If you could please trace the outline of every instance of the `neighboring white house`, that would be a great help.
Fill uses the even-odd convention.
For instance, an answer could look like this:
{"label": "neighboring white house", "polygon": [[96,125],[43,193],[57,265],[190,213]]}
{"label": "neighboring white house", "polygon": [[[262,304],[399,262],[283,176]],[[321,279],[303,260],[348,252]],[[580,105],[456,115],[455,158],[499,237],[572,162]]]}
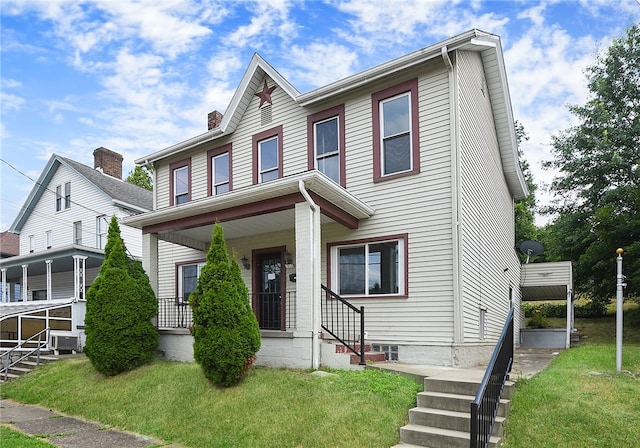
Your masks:
{"label": "neighboring white house", "polygon": [[528,194],[519,164],[514,122],[500,40],[496,35],[472,30],[317,89],[301,94],[258,54],[253,57],[224,115],[214,111],[209,117],[209,130],[135,161],[154,168],[154,210],[124,219],[124,223],[143,230],[144,264],[160,302],[161,347],[169,359],[192,359],[188,298],[205,258],[215,221],[222,224],[229,249],[237,252],[263,334],[257,364],[297,367],[342,366],[337,352],[344,351],[325,328],[347,325],[358,340],[361,328],[346,318],[333,293],[365,311],[365,339],[396,361],[464,367],[488,361],[511,305],[520,306],[520,264],[515,250],[513,201]]}
{"label": "neighboring white house", "polygon": [[[12,225],[10,231],[20,235],[19,255],[0,260],[1,283],[0,324],[0,338],[5,345],[24,340],[46,327],[58,332],[81,337],[84,323],[84,296],[86,289],[96,277],[103,260],[109,222],[113,215],[120,219],[152,209],[152,192],[122,181],[122,156],[105,148],[99,148],[94,151],[94,168],[54,154],[50,158]],[[122,224],[120,232],[131,257],[142,258],[141,231]]]}

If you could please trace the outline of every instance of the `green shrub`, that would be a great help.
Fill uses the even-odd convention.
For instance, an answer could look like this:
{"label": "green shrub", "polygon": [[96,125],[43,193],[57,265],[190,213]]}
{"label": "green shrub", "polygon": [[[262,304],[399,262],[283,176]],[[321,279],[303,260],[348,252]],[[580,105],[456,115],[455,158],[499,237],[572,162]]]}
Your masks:
{"label": "green shrub", "polygon": [[533,313],[532,317],[528,318],[526,323],[527,328],[548,328],[551,326],[548,320],[543,316],[541,312],[537,311]]}
{"label": "green shrub", "polygon": [[153,359],[158,345],[158,332],[150,320],[157,315],[157,302],[147,276],[139,262],[132,262],[126,255],[126,248],[121,237],[117,220],[114,215],[110,223],[104,261],[101,266],[99,274],[89,288],[86,295],[87,302],[85,320],[85,329],[86,339],[84,351],[96,370],[108,376],[116,375],[133,369]]}
{"label": "green shrub", "polygon": [[207,261],[200,274],[196,290],[190,295],[189,300],[193,310],[193,322],[192,333],[194,340],[194,358],[201,366],[206,377],[215,384],[227,387],[238,383],[252,367],[256,353],[260,347],[260,333],[258,324],[249,302],[248,290],[242,278],[239,266],[235,259],[229,260],[226,244],[224,239],[222,226],[216,223],[214,227],[212,242],[207,255]]}

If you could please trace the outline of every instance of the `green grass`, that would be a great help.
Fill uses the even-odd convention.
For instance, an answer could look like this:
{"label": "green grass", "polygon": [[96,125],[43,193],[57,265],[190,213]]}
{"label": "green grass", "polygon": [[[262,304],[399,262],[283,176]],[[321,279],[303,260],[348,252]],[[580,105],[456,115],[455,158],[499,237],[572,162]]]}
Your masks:
{"label": "green grass", "polygon": [[96,372],[84,357],[44,365],[28,375],[3,385],[2,396],[22,402],[39,404],[62,412],[189,447],[358,447],[391,446],[398,442],[400,426],[406,423],[409,408],[415,405],[416,394],[422,387],[404,376],[374,370],[356,371],[336,371],[332,376],[321,378],[304,371],[257,368],[237,387],[222,390],[208,383],[197,363],[158,362],[109,379]]}
{"label": "green grass", "polygon": [[8,448],[51,448],[53,445],[40,440],[36,438],[30,437],[20,432],[11,429],[0,424],[0,446]]}
{"label": "green grass", "polygon": [[615,316],[593,319],[577,319],[576,326],[581,332],[580,346],[563,352],[553,360],[549,367],[529,380],[518,382],[505,432],[504,448],[596,447],[603,448],[636,447],[640,437],[640,309],[625,314],[622,365],[623,372],[616,373],[616,327]]}

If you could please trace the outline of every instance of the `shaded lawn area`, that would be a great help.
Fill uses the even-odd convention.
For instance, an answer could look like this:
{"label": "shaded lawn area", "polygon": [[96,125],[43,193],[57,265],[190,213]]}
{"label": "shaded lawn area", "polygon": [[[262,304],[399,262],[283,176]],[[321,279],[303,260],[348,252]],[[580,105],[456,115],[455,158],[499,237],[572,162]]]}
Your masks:
{"label": "shaded lawn area", "polygon": [[304,371],[255,368],[241,385],[223,390],[210,385],[197,364],[159,361],[119,376],[107,378],[96,372],[86,357],[46,364],[28,375],[3,385],[2,396],[26,403],[36,403],[62,412],[189,447],[389,447],[399,441],[399,428],[406,423],[409,409],[415,405],[416,393],[422,390],[422,386],[400,375],[373,370],[357,371],[338,371],[327,377],[318,377]]}

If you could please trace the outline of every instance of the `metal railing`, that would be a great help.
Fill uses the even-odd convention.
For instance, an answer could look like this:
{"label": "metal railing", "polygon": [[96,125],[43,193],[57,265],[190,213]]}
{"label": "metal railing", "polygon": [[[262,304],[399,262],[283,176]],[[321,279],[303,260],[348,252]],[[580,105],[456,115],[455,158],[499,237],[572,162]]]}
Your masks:
{"label": "metal railing", "polygon": [[[262,293],[255,293],[251,294],[252,306],[258,320],[260,329],[267,330],[280,330],[284,331],[296,328],[296,291],[284,291],[286,292]],[[284,303],[282,300],[283,296],[285,299]]]}
{"label": "metal railing", "polygon": [[489,442],[500,404],[501,397],[505,383],[508,379],[513,362],[514,344],[514,311],[513,306],[509,312],[501,335],[498,341],[475,398],[471,405],[471,427],[470,448],[485,448],[489,446]]}
{"label": "metal railing", "polygon": [[[0,364],[2,368],[0,371],[0,375],[5,382],[7,380],[9,369],[15,365],[36,354],[36,365],[39,366],[40,362],[40,355],[42,348],[46,349],[48,342],[48,336],[49,328],[45,328],[16,346],[0,354]],[[27,345],[32,345],[35,343],[35,347],[27,347]]]}
{"label": "metal railing", "polygon": [[[295,291],[288,291],[285,293],[278,293],[276,301],[271,293],[271,297],[266,304],[272,306],[263,308],[263,322],[262,329],[296,329],[296,296]],[[193,318],[192,309],[189,303],[175,298],[159,298],[158,305],[157,328],[190,328],[193,324]],[[252,294],[251,298],[255,308],[256,301],[260,300],[261,294]],[[286,297],[286,301],[283,305],[280,302],[282,296]],[[276,312],[278,315],[273,315],[269,310]]]}
{"label": "metal railing", "polygon": [[327,288],[321,284],[322,291],[321,296],[321,327],[355,354],[360,357],[360,365],[365,365],[365,354],[364,307],[357,308],[338,295]]}

